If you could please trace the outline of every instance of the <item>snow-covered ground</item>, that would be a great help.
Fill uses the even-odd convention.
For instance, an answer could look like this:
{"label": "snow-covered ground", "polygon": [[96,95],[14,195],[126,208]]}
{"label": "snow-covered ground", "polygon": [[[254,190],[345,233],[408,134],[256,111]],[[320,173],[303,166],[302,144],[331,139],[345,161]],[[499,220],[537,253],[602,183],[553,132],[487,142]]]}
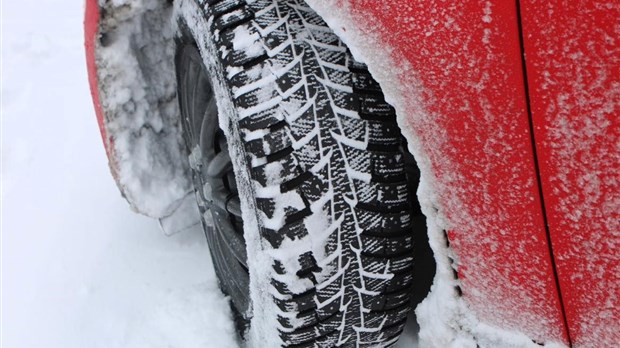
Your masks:
{"label": "snow-covered ground", "polygon": [[[90,348],[142,347],[237,347],[240,343],[236,339],[227,300],[218,287],[202,231],[198,228],[166,238],[156,221],[133,213],[120,195],[109,172],[88,89],[83,48],[83,2],[74,0],[23,1],[3,1],[2,27],[2,347]],[[415,326],[411,323],[399,347],[415,347]]]}
{"label": "snow-covered ground", "polygon": [[171,237],[164,236],[156,221],[134,214],[120,195],[109,172],[89,93],[86,75],[82,33],[83,5],[80,1],[5,1],[3,14],[2,91],[2,161],[3,308],[2,347],[237,347],[227,301],[218,288],[203,235],[199,229]]}

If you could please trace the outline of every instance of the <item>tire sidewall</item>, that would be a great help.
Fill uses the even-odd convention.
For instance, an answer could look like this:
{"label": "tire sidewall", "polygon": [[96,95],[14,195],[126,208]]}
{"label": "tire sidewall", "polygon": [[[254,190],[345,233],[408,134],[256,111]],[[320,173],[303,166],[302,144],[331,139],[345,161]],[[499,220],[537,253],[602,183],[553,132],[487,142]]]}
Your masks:
{"label": "tire sidewall", "polygon": [[217,102],[219,125],[226,135],[229,145],[230,154],[241,200],[241,206],[245,241],[247,246],[248,266],[250,277],[250,301],[248,313],[241,313],[245,317],[251,319],[249,332],[246,336],[250,346],[281,346],[285,343],[280,338],[276,313],[278,309],[270,293],[260,289],[268,289],[271,282],[271,269],[273,262],[267,252],[268,245],[263,245],[260,235],[255,195],[253,188],[245,150],[242,142],[238,125],[238,113],[233,101],[233,96],[225,78],[225,69],[218,58],[216,44],[213,39],[213,34],[211,30],[212,23],[206,17],[202,8],[193,0],[180,0],[175,2],[173,20],[177,42],[192,40],[198,47],[204,64],[209,74]]}

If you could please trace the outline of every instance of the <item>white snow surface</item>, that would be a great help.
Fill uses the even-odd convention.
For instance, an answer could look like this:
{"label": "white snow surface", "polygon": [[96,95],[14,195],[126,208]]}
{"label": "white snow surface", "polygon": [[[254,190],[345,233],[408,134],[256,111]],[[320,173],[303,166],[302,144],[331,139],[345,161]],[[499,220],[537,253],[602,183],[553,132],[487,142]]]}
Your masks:
{"label": "white snow surface", "polygon": [[[39,347],[53,348],[236,347],[245,345],[235,336],[228,300],[219,289],[204,236],[200,227],[195,225],[169,237],[164,235],[155,220],[134,213],[120,194],[109,171],[88,87],[83,44],[83,3],[79,1],[57,0],[49,2],[25,0],[3,4],[2,22],[2,227],[2,348]],[[397,347],[417,347],[415,321],[411,320]],[[186,196],[180,204],[190,204]],[[257,347],[266,347],[262,342],[255,342]]]}
{"label": "white snow surface", "polygon": [[83,1],[48,1],[4,1],[2,17],[2,299],[2,348],[42,347],[51,348],[238,347],[227,299],[218,288],[204,236],[200,228],[188,230],[172,237],[165,237],[155,220],[133,213],[119,192],[109,171],[88,87],[83,44]]}

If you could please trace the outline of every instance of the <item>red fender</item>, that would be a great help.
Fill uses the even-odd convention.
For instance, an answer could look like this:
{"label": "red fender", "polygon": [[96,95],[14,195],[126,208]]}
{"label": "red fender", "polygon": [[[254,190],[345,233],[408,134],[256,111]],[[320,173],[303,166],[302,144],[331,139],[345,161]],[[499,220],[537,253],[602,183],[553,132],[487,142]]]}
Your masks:
{"label": "red fender", "polygon": [[107,135],[104,119],[104,112],[100,101],[95,48],[98,43],[100,12],[97,0],[86,0],[84,25],[86,61],[90,89],[99,128],[109,162],[112,175],[116,178],[118,174],[114,158],[111,153],[113,147],[111,146],[112,138]]}
{"label": "red fender", "polygon": [[[619,159],[620,51],[617,45],[620,5],[595,1],[475,1],[453,2],[435,1],[415,2],[407,1],[333,0],[327,4],[313,1],[355,51],[368,59],[369,70],[407,69],[399,74],[399,88],[383,84],[387,98],[397,103],[401,118],[429,160],[439,207],[448,220],[448,235],[465,301],[479,319],[494,326],[524,333],[538,343],[557,341],[578,346],[612,346],[620,340],[620,247],[620,220]],[[366,51],[382,47],[386,62]]]}
{"label": "red fender", "polygon": [[620,341],[620,68],[620,49],[618,44],[620,23],[620,3],[595,1],[543,1],[523,0],[522,5],[522,18],[532,117],[546,212],[562,297],[571,338],[574,345],[580,347],[616,347]]}
{"label": "red fender", "polygon": [[[568,343],[560,299],[556,284],[538,183],[526,98],[517,10],[514,2],[498,1],[468,1],[447,3],[439,0],[420,2],[398,1],[382,2],[380,7],[373,1],[348,1],[349,9],[364,31],[372,32],[391,47],[391,59],[412,68],[403,74],[415,75],[418,82],[414,84],[409,76],[401,77],[412,95],[419,95],[427,117],[404,116],[430,159],[440,206],[452,227],[448,233],[450,244],[456,255],[456,265],[464,299],[480,320],[495,326],[522,332],[538,342],[558,341]],[[405,105],[407,115],[418,115],[420,106],[412,102]]]}

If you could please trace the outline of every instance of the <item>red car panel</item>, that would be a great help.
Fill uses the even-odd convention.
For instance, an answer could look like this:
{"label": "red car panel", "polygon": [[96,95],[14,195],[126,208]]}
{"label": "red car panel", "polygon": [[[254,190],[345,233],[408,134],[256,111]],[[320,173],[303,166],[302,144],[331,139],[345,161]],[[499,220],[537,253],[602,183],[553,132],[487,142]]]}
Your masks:
{"label": "red car panel", "polygon": [[86,0],[85,15],[84,24],[86,60],[90,89],[98,124],[109,162],[112,174],[116,177],[117,173],[115,166],[114,156],[110,153],[112,148],[110,145],[111,139],[107,134],[104,119],[104,114],[99,95],[96,56],[96,48],[99,33],[98,29],[100,16],[100,11],[96,0]]}
{"label": "red car panel", "polygon": [[522,5],[522,18],[531,107],[545,206],[562,296],[572,342],[578,347],[616,347],[620,341],[620,186],[620,49],[618,45],[620,34],[620,3],[597,1],[543,1],[523,0]]}
{"label": "red car panel", "polygon": [[[468,1],[447,3],[439,0],[419,2],[401,1],[381,2],[352,0],[347,3],[366,31],[375,33],[392,48],[392,58],[398,61],[405,60],[413,69],[405,74],[415,75],[418,84],[406,82],[412,77],[403,76],[404,86],[411,88],[411,95],[416,95],[421,86],[423,106],[428,117],[406,117],[430,157],[440,192],[441,203],[453,227],[449,234],[450,245],[456,253],[458,271],[464,297],[480,319],[500,327],[520,331],[539,342],[558,341],[568,343],[561,305],[556,285],[537,181],[524,81],[516,2],[498,1]],[[418,105],[412,101],[408,115],[419,115]]]}

